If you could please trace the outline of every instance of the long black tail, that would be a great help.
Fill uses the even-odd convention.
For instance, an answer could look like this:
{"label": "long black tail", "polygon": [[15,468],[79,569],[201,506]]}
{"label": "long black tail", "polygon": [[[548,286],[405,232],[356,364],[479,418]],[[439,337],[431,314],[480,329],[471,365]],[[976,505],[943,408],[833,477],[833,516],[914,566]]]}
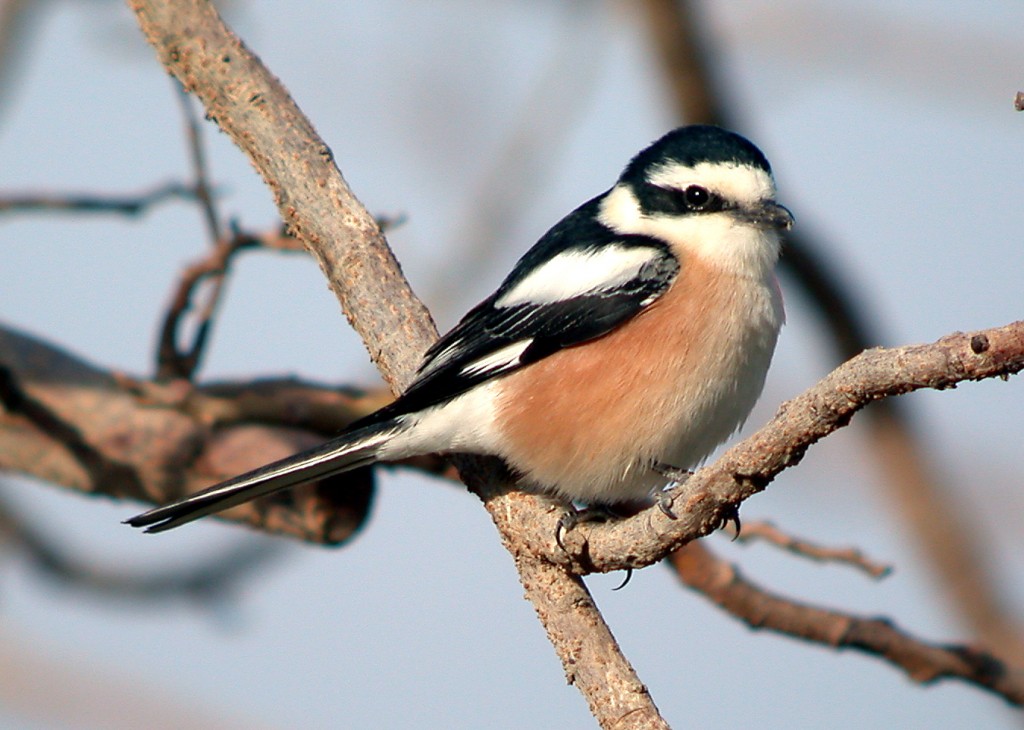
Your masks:
{"label": "long black tail", "polygon": [[135,527],[145,527],[148,534],[171,529],[205,516],[280,490],[368,465],[375,462],[381,446],[401,428],[393,419],[380,424],[371,425],[340,436],[318,447],[283,459],[216,485],[176,502],[150,510],[126,520],[125,524]]}

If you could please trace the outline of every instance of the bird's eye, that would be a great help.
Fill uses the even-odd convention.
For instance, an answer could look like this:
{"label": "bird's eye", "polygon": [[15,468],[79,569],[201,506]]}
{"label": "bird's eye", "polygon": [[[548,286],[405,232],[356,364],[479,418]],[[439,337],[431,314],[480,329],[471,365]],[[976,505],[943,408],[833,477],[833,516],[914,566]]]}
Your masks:
{"label": "bird's eye", "polygon": [[704,187],[697,185],[689,185],[683,192],[683,198],[689,208],[700,210],[704,208],[711,201],[712,197],[711,193]]}

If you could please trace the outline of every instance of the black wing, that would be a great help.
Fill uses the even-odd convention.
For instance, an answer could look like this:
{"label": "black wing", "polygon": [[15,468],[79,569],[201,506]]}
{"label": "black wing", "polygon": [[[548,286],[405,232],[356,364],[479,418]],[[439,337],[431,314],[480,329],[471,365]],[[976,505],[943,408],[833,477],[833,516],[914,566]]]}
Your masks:
{"label": "black wing", "polygon": [[[484,381],[508,373],[563,349],[604,335],[652,304],[672,283],[679,271],[679,263],[663,242],[644,236],[623,236],[602,225],[596,217],[599,197],[580,207],[549,231],[518,263],[496,292],[476,307],[426,352],[417,378],[395,403],[369,418],[373,420],[413,412],[449,399]],[[610,277],[589,276],[585,285],[576,286],[570,282],[564,290],[530,298],[524,287],[540,269],[558,259],[560,264],[572,263],[603,251],[611,264],[620,259],[628,264],[620,268],[610,267]],[[596,264],[595,272],[604,271]]]}

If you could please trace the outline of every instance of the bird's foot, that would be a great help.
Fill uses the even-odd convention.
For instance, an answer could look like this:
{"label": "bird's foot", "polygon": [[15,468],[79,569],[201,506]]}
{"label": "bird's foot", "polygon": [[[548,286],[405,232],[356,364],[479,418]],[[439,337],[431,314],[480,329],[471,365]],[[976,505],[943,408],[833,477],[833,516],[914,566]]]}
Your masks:
{"label": "bird's foot", "polygon": [[[674,485],[679,485],[684,483],[689,477],[693,475],[693,472],[660,462],[654,462],[651,467],[655,472],[669,480]],[[674,498],[667,491],[663,491],[658,494],[656,503],[661,512],[671,519],[676,520],[677,516],[672,509]]]}
{"label": "bird's foot", "polygon": [[[579,510],[573,510],[563,513],[556,527],[555,538],[556,543],[561,550],[567,554],[569,554],[563,542],[563,536],[581,523],[602,523],[621,518],[626,516],[607,506],[598,505]],[[611,590],[618,591],[625,587],[631,580],[633,573],[633,568],[627,568],[625,577],[621,583]]]}
{"label": "bird's foot", "polygon": [[735,530],[734,541],[738,538],[741,532],[741,523],[738,504],[730,504],[724,509],[722,517],[721,527],[724,527],[731,522],[734,526]]}
{"label": "bird's foot", "polygon": [[591,506],[581,510],[571,509],[563,513],[557,524],[555,534],[555,541],[559,548],[568,553],[563,542],[564,535],[579,525],[585,523],[603,523],[621,516],[606,506]]}

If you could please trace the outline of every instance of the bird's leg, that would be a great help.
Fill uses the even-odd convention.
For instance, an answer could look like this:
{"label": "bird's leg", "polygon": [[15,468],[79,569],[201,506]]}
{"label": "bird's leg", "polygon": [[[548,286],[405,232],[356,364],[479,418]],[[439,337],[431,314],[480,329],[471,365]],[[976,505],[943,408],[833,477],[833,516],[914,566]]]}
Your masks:
{"label": "bird's leg", "polygon": [[[693,472],[660,462],[656,461],[652,463],[651,467],[655,472],[669,480],[670,484],[683,484],[693,473]],[[676,514],[672,511],[673,499],[664,489],[658,494],[657,501],[658,508],[670,519],[677,519]]]}

